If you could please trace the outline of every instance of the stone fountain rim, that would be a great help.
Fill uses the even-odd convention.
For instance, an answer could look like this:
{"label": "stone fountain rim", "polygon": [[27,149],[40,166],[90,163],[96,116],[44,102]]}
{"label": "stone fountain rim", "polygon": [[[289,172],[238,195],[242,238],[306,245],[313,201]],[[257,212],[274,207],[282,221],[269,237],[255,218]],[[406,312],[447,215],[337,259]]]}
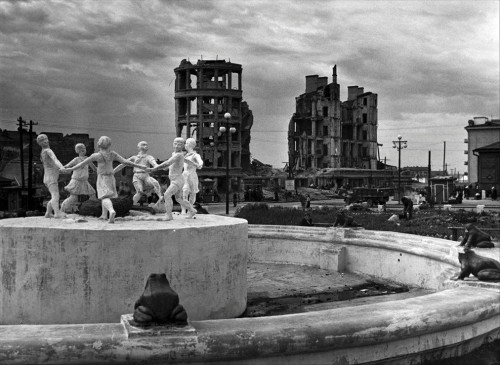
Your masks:
{"label": "stone fountain rim", "polygon": [[[31,356],[38,351],[56,351],[60,359],[70,355],[68,349],[78,343],[83,349],[101,362],[121,360],[131,362],[150,357],[178,362],[228,361],[234,359],[260,359],[264,364],[267,357],[278,356],[286,349],[288,354],[304,354],[318,351],[328,351],[339,353],[357,346],[381,346],[391,342],[395,351],[393,358],[405,355],[398,352],[398,344],[402,344],[417,336],[422,343],[440,341],[436,346],[443,347],[455,345],[442,338],[443,333],[452,334],[457,338],[465,332],[470,335],[470,339],[491,336],[499,338],[500,303],[498,299],[499,284],[479,285],[474,281],[450,282],[451,288],[424,296],[389,302],[369,304],[356,307],[329,309],[323,311],[256,318],[242,318],[196,321],[189,324],[195,330],[186,336],[162,336],[148,337],[149,355],[143,352],[144,339],[127,338],[124,328],[119,324],[24,326],[0,326],[0,352],[14,351],[26,346],[33,350]],[[371,244],[393,250],[395,246],[393,240],[401,237],[399,233],[361,230],[317,228],[311,229],[284,228],[277,226],[249,226],[249,236],[270,237],[274,235],[283,237],[292,232],[297,240],[330,240],[330,234],[341,232],[353,245]],[[417,243],[427,244],[424,250],[401,244],[396,248],[412,254],[425,254],[425,257],[459,267],[442,247],[445,240],[403,234],[406,239],[414,239],[413,246]],[[172,352],[176,353],[176,358],[172,359]],[[16,345],[16,339],[23,343]],[[39,336],[42,331],[46,337]],[[370,242],[369,236],[376,242]]]}

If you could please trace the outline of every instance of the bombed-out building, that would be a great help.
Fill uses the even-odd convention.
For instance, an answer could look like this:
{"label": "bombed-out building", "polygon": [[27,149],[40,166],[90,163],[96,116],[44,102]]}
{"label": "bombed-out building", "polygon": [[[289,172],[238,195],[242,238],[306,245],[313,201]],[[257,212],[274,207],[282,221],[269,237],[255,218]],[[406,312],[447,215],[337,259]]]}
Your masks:
{"label": "bombed-out building", "polygon": [[348,100],[341,103],[341,139],[342,143],[340,163],[340,167],[348,167],[377,170],[377,158],[378,154],[377,135],[377,94],[369,92],[364,93],[364,88],[356,86],[348,86]]}
{"label": "bombed-out building", "polygon": [[306,86],[305,93],[296,98],[296,110],[289,123],[288,135],[289,149],[289,168],[296,170],[303,170],[309,168],[340,167],[341,145],[341,115],[340,88],[337,82],[336,67],[333,67],[333,82],[328,85],[328,78],[315,75],[306,76]]}
{"label": "bombed-out building", "polygon": [[[191,137],[196,139],[199,152],[204,162],[204,167],[199,173],[205,194],[211,194],[215,188],[223,192],[226,185],[226,165],[228,158],[230,163],[231,189],[238,189],[243,170],[250,168],[250,132],[253,122],[253,115],[247,103],[242,100],[242,65],[222,60],[198,60],[196,64],[184,59],[175,70],[175,112],[176,134],[185,138]],[[225,113],[230,113],[231,117],[228,124],[224,117]],[[226,132],[220,132],[220,127],[226,127]],[[229,134],[229,155],[228,152],[228,132]],[[231,127],[234,128],[231,134]]]}
{"label": "bombed-out building", "polygon": [[[309,169],[336,169],[336,184],[348,183],[353,186],[370,185],[376,184],[385,185],[392,179],[392,173],[381,173],[377,175],[373,170],[377,170],[378,153],[377,134],[377,94],[370,92],[365,92],[363,87],[349,86],[347,101],[340,101],[340,86],[337,81],[337,69],[334,65],[332,75],[332,82],[328,84],[328,78],[315,75],[307,75],[305,92],[296,98],[296,110],[289,123],[288,133],[289,151],[289,167],[294,173]],[[349,176],[343,181],[343,172],[347,173],[347,168],[352,173],[352,169],[367,170],[366,179],[359,170],[355,177]],[[333,177],[334,173],[329,174]]]}
{"label": "bombed-out building", "polygon": [[290,160],[289,164],[297,170],[312,168],[339,168],[344,167],[370,169],[376,169],[377,161],[377,94],[369,92],[365,93],[363,87],[353,86],[348,86],[348,101],[340,102],[340,86],[337,82],[336,65],[333,69],[332,83],[328,84],[328,78],[315,75],[306,76],[306,86],[305,93],[296,98],[296,111],[289,122],[289,150]]}

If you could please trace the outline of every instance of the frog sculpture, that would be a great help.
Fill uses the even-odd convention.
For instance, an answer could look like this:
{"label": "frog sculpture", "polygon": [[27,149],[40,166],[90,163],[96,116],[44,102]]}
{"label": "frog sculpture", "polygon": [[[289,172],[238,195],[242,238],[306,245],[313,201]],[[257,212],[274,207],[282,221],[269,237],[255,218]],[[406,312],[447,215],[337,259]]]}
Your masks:
{"label": "frog sculpture", "polygon": [[187,324],[187,314],[183,306],[179,304],[179,296],[171,287],[165,273],[160,274],[150,274],[147,280],[143,294],[139,297],[134,306],[134,311],[133,318],[136,323],[141,326],[147,326],[157,324]]}

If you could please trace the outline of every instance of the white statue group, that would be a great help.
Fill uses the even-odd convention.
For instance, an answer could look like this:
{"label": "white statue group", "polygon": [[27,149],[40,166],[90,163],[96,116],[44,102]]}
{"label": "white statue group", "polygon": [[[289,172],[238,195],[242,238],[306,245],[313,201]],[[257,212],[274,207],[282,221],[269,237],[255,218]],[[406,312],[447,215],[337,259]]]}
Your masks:
{"label": "white statue group", "polygon": [[[79,143],[74,147],[78,156],[67,164],[63,166],[50,148],[48,137],[44,134],[40,134],[37,138],[37,143],[42,147],[41,158],[44,168],[44,183],[50,192],[51,198],[47,205],[45,217],[65,218],[65,212],[69,212],[78,199],[78,195],[88,195],[92,198],[96,197],[96,192],[88,181],[89,173],[88,166],[97,172],[97,198],[101,200],[102,212],[100,219],[109,219],[109,223],[114,223],[116,214],[111,199],[118,197],[114,174],[126,166],[134,166],[133,184],[136,191],[132,201],[136,205],[144,194],[145,188],[152,187],[160,199],[158,203],[165,202],[166,220],[172,220],[173,200],[174,195],[189,219],[194,217],[196,210],[193,206],[199,189],[196,170],[202,168],[203,162],[199,154],[195,152],[196,140],[190,137],[185,141],[182,137],[175,138],[173,143],[174,151],[169,159],[158,165],[153,156],[147,154],[149,147],[148,143],[144,141],[138,143],[139,154],[126,159],[111,149],[111,139],[106,136],[100,137],[97,144],[99,151],[86,158],[86,145]],[[58,184],[59,174],[72,172],[71,180],[65,188],[70,195],[58,208],[60,198]],[[160,185],[149,173],[157,170],[169,168],[170,183],[163,195]],[[113,168],[113,161],[121,162],[117,167]],[[92,163],[97,161],[97,167]]]}

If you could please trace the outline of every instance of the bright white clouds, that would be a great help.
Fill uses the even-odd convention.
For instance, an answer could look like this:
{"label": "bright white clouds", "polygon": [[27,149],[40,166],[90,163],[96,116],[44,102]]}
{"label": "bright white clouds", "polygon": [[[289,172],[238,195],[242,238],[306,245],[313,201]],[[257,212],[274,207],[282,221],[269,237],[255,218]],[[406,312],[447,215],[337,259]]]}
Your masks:
{"label": "bright white clouds", "polygon": [[[134,153],[137,139],[148,139],[158,157],[166,158],[174,134],[173,69],[185,58],[224,59],[243,64],[243,95],[253,112],[255,120],[251,148],[254,158],[279,166],[287,159],[286,132],[290,116],[294,111],[295,97],[304,92],[306,75],[315,74],[331,77],[332,67],[337,64],[342,100],[346,98],[348,85],[358,85],[379,95],[379,142],[388,147],[398,132],[407,136],[411,146],[426,149],[434,146],[440,150],[444,138],[457,145],[456,152],[450,147],[450,165],[463,171],[464,127],[469,118],[480,115],[499,117],[499,1],[290,1],[278,0],[272,1],[155,1],[0,1],[0,127],[13,129],[18,116],[41,121],[39,130],[54,130],[58,124],[63,132],[89,132],[94,138],[104,132],[117,140],[114,147],[125,155]],[[406,165],[427,164],[426,153],[412,153],[408,149]],[[393,161],[398,158],[392,150],[384,151]]]}

